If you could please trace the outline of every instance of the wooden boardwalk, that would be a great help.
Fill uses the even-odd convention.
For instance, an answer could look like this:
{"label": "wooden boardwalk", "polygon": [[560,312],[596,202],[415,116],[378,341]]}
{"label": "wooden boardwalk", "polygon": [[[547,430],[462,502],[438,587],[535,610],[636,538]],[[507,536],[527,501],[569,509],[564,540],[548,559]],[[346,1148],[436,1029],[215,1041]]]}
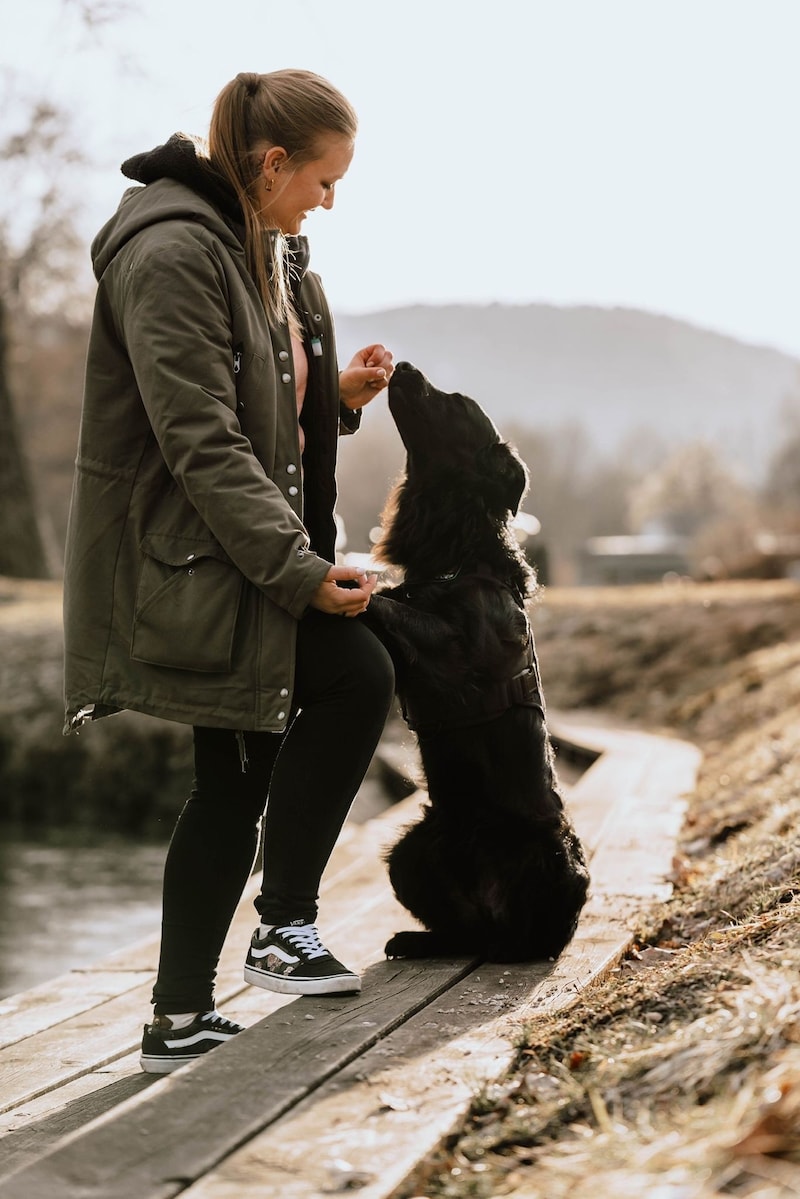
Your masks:
{"label": "wooden boardwalk", "polygon": [[568,793],[569,808],[591,855],[592,892],[576,937],[559,961],[508,966],[463,959],[415,963],[385,960],[381,949],[388,935],[410,922],[391,894],[379,854],[419,808],[419,792],[361,826],[347,826],[323,880],[320,924],[325,940],[364,976],[359,996],[293,998],[245,986],[240,971],[254,921],[252,880],[223,951],[217,994],[222,1011],[248,1026],[244,1034],[169,1077],[144,1075],[138,1068],[138,1046],[157,960],[158,940],[145,942],[0,1003],[0,1199],[163,1199],[180,1194],[189,1199],[298,1199],[354,1189],[365,1199],[384,1199],[459,1120],[473,1095],[507,1069],[520,1028],[543,1014],[561,1010],[614,965],[630,945],[636,913],[655,899],[667,897],[675,839],[699,763],[699,751],[685,742],[602,726],[578,715],[556,715],[549,721],[564,753],[571,749],[592,763]]}

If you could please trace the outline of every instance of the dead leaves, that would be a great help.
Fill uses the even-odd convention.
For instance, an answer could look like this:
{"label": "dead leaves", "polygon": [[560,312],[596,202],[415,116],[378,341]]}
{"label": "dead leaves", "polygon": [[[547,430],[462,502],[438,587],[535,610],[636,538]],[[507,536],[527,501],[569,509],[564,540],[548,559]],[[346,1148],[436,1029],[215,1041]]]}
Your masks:
{"label": "dead leaves", "polygon": [[731,1146],[731,1154],[736,1157],[763,1156],[781,1157],[800,1163],[800,1075],[766,1088],[766,1101],[757,1120],[741,1139]]}

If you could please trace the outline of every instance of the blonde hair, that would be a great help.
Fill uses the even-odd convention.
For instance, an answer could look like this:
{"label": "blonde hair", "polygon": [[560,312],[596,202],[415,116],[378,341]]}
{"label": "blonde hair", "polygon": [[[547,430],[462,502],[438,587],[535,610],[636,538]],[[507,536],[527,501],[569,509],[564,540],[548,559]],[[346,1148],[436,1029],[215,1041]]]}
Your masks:
{"label": "blonde hair", "polygon": [[248,265],[262,297],[268,317],[281,324],[293,316],[290,291],[285,268],[285,242],[280,231],[266,232],[259,214],[260,202],[256,194],[262,182],[260,146],[282,146],[296,166],[315,159],[321,137],[332,132],[354,140],[358,126],[355,111],[343,95],[327,80],[306,70],[287,69],[264,74],[242,72],[223,88],[214,104],[208,137],[209,157],[213,166],[226,177],[235,190],[243,212],[245,224],[245,249]]}

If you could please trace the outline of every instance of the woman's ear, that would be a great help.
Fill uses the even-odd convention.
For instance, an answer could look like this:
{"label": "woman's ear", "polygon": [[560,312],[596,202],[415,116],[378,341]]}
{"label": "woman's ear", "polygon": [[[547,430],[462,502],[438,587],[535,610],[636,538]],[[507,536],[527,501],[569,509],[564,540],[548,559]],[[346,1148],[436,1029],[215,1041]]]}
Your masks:
{"label": "woman's ear", "polygon": [[262,172],[266,178],[278,171],[288,160],[288,155],[284,148],[279,146],[272,146],[266,152],[262,160]]}

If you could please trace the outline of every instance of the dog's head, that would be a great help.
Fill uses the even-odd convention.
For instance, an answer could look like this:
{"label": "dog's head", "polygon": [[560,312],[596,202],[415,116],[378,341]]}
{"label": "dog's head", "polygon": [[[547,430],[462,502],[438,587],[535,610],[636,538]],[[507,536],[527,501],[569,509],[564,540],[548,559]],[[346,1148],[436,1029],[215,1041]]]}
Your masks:
{"label": "dog's head", "polygon": [[503,441],[495,425],[476,401],[458,393],[445,393],[434,387],[418,369],[408,362],[399,362],[396,367],[389,386],[389,408],[407,453],[406,473],[409,480],[417,480],[423,484],[435,477],[449,476],[481,494],[490,510],[499,515],[509,512],[516,514],[528,481],[526,468],[512,447]]}

